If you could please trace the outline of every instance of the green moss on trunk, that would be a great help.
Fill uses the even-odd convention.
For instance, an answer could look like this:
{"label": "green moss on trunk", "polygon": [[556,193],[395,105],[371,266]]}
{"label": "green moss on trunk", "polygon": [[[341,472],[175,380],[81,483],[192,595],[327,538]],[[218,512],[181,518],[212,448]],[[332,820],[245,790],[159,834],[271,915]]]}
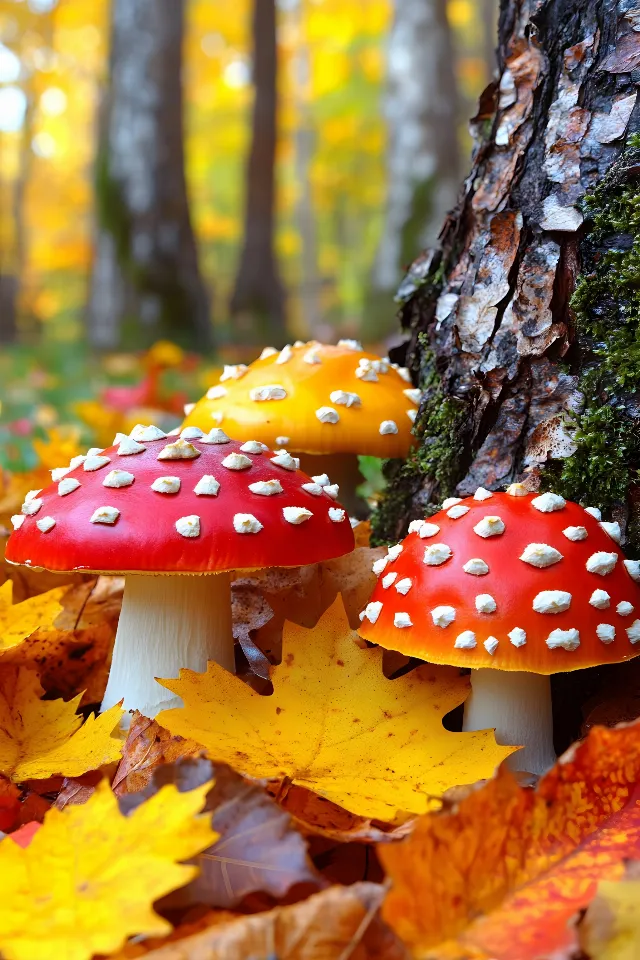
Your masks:
{"label": "green moss on trunk", "polygon": [[[640,158],[640,134],[630,137],[625,153],[582,204],[587,232],[581,246],[582,268],[571,303],[581,350],[576,364],[580,375],[578,388],[584,398],[583,409],[576,416],[576,452],[569,458],[548,468],[544,479],[570,499],[597,505],[606,510],[634,500],[633,494],[639,480],[640,454]],[[638,519],[631,516],[630,534],[637,539]]]}
{"label": "green moss on trunk", "polygon": [[[397,539],[406,527],[412,500],[427,478],[438,488],[439,496],[445,497],[453,493],[458,477],[460,459],[464,451],[464,424],[466,417],[466,406],[460,401],[445,394],[441,379],[436,370],[434,353],[423,345],[421,386],[423,397],[413,430],[417,438],[417,445],[405,461],[399,460],[387,461],[384,470],[389,486],[372,518],[372,543],[382,543]],[[426,343],[426,337],[421,334],[420,340]]]}

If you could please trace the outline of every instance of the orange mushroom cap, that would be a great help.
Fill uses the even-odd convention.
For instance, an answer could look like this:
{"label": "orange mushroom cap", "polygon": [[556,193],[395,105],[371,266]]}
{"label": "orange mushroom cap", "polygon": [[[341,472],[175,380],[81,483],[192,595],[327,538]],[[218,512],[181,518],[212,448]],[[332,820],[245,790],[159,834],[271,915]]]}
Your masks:
{"label": "orange mushroom cap", "polygon": [[212,387],[188,414],[183,426],[196,426],[206,431],[221,424],[231,436],[243,437],[249,435],[271,446],[284,446],[293,451],[317,454],[349,453],[386,457],[405,457],[413,442],[411,429],[417,410],[420,392],[412,386],[407,370],[362,349],[356,341],[340,341],[336,347],[311,341],[285,347],[281,352],[266,347],[259,359],[248,365],[225,366],[218,385]]}
{"label": "orange mushroom cap", "polygon": [[409,535],[373,567],[380,577],[362,617],[361,636],[382,646],[435,663],[547,674],[628,660],[640,654],[640,562],[626,560],[618,545],[619,525],[600,522],[599,510],[579,506],[553,494],[530,495],[517,483],[506,493],[490,493],[480,488],[473,497],[446,500],[441,511],[426,520],[412,522]]}

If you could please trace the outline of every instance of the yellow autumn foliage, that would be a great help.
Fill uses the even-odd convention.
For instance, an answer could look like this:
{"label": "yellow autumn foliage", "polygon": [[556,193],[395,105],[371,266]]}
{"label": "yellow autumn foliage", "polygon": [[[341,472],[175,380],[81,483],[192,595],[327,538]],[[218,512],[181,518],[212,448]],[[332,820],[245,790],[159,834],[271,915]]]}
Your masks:
{"label": "yellow autumn foliage", "polygon": [[119,759],[122,751],[122,742],[116,733],[123,712],[118,704],[98,717],[90,716],[84,724],[76,712],[81,699],[81,694],[70,701],[40,699],[44,691],[35,672],[23,667],[5,667],[0,670],[0,773],[16,782],[59,775],[74,777]]}
{"label": "yellow autumn foliage", "polygon": [[161,712],[156,720],[173,733],[202,743],[214,760],[224,761],[247,776],[274,779],[287,778],[362,816],[392,821],[399,812],[421,813],[438,806],[438,799],[449,787],[491,777],[496,767],[514,749],[497,745],[492,731],[453,733],[444,729],[441,718],[466,698],[470,683],[454,668],[425,665],[393,681],[382,673],[382,650],[361,650],[348,622],[340,595],[314,628],[309,630],[290,623],[284,625],[282,663],[272,670],[273,696],[261,696],[236,677],[211,661],[205,674],[182,669],[179,679],[159,681],[182,698],[186,706]]}
{"label": "yellow autumn foliage", "polygon": [[51,625],[62,610],[60,600],[68,587],[61,587],[30,598],[18,604],[12,604],[12,598],[13,586],[11,581],[6,581],[0,588],[0,656],[6,651],[16,647],[42,625]]}
{"label": "yellow autumn foliage", "polygon": [[96,954],[107,955],[119,949],[128,937],[137,934],[160,936],[171,932],[171,925],[153,911],[153,901],[191,881],[198,868],[179,864],[214,843],[218,835],[210,829],[208,816],[198,816],[211,783],[182,794],[172,785],[166,786],[126,817],[119,812],[117,799],[104,781],[85,804],[50,810],[26,850],[8,839],[0,845],[0,952],[5,960],[87,960]]}

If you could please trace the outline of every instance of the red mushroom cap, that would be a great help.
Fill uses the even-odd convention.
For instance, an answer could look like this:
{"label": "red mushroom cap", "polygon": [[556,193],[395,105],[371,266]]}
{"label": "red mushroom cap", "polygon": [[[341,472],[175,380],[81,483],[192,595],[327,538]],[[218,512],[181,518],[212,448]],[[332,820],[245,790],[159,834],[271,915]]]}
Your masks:
{"label": "red mushroom cap", "polygon": [[53,571],[82,570],[113,573],[209,573],[274,566],[297,566],[347,554],[355,545],[349,517],[335,500],[336,488],[314,482],[297,468],[297,461],[283,450],[277,454],[255,441],[242,443],[230,440],[217,428],[205,437],[196,427],[184,430],[181,439],[153,428],[136,427],[131,438],[120,435],[118,444],[102,451],[93,451],[69,470],[52,471],[56,483],[28,495],[6,548],[7,561]]}
{"label": "red mushroom cap", "polygon": [[527,494],[520,485],[513,485],[510,493],[489,493],[480,488],[472,498],[446,500],[443,510],[424,521],[416,521],[402,544],[389,549],[389,557],[376,565],[379,579],[362,619],[361,636],[382,646],[435,663],[547,674],[626,660],[640,654],[640,563],[626,560],[617,543],[618,525],[599,523],[599,514],[551,494]]}

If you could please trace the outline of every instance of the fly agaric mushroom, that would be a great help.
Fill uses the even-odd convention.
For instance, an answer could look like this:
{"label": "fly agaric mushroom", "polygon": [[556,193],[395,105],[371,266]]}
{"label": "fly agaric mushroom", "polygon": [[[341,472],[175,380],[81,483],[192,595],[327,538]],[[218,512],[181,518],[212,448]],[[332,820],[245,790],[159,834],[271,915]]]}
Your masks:
{"label": "fly agaric mushroom", "polygon": [[52,471],[55,483],[26,500],[5,550],[7,561],[53,572],[82,571],[126,576],[125,591],[103,710],[124,698],[125,709],[138,709],[150,718],[167,705],[167,692],[153,678],[176,676],[181,666],[202,672],[213,659],[232,672],[235,666],[231,618],[230,571],[277,566],[298,566],[340,556],[354,549],[354,536],[346,513],[334,499],[298,469],[298,460],[285,453],[275,454],[260,442],[233,442],[217,427],[206,435],[195,427],[183,430],[180,438],[168,437],[156,427],[138,426],[130,436],[119,435],[115,446],[76,459],[69,468]]}
{"label": "fly agaric mushroom", "polygon": [[413,442],[411,429],[417,413],[420,391],[412,387],[408,370],[364,350],[357,341],[345,340],[334,346],[313,341],[285,346],[281,352],[267,347],[252,365],[225,366],[219,383],[211,388],[189,413],[183,424],[208,430],[212,424],[221,425],[234,436],[254,436],[271,446],[284,446],[301,455],[302,469],[314,475],[327,475],[340,485],[343,501],[353,513],[361,513],[363,505],[355,496],[355,488],[363,481],[358,469],[357,454],[388,458],[406,456]]}
{"label": "fly agaric mushroom", "polygon": [[447,499],[441,511],[428,519],[411,523],[409,535],[373,567],[380,577],[362,617],[361,636],[384,647],[432,662],[471,668],[471,694],[465,705],[463,730],[495,728],[498,743],[525,746],[515,756],[511,766],[539,774],[555,762],[549,674],[631,659],[640,653],[640,562],[625,559],[618,545],[620,533],[617,523],[601,523],[598,509],[581,507],[553,494],[531,495],[516,483],[504,494],[478,489],[473,497]]}

